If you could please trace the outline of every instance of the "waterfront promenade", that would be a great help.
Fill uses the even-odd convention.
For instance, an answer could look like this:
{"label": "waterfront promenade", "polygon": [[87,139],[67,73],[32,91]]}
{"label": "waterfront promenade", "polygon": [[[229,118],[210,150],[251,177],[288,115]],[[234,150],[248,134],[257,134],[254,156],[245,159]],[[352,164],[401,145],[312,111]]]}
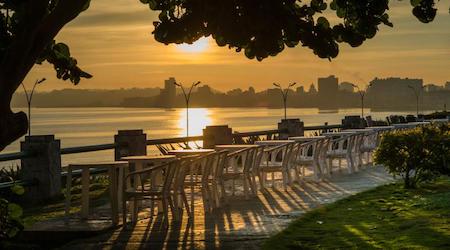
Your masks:
{"label": "waterfront promenade", "polygon": [[[260,244],[270,236],[284,229],[294,219],[300,216],[306,211],[362,191],[370,189],[393,181],[392,177],[380,166],[369,166],[353,174],[335,172],[332,177],[318,182],[308,181],[294,185],[285,192],[281,186],[274,188],[269,188],[264,191],[260,191],[257,196],[245,201],[244,197],[231,199],[228,205],[210,214],[203,212],[201,198],[196,196],[195,204],[197,213],[195,214],[193,223],[189,223],[186,216],[178,223],[172,222],[167,229],[161,226],[160,219],[157,215],[150,221],[147,211],[139,214],[140,219],[136,225],[129,224],[126,229],[122,226],[93,237],[71,242],[61,247],[61,249],[157,249],[202,249],[206,248],[211,249],[217,248],[228,249],[259,249]],[[325,221],[318,221],[318,223],[328,223]]]}

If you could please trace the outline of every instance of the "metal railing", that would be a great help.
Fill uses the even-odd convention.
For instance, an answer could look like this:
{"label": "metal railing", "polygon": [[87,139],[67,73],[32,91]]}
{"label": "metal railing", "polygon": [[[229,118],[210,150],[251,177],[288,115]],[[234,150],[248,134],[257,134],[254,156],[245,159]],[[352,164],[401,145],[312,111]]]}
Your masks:
{"label": "metal railing", "polygon": [[[59,151],[61,155],[84,153],[115,149],[118,145],[115,143],[111,143],[107,144],[103,144],[83,146],[63,148]],[[147,146],[168,144],[183,143],[195,141],[200,141],[205,138],[202,136],[192,136],[188,137],[177,137],[173,138],[151,139],[146,141]],[[237,132],[232,134],[234,141],[236,141],[245,137],[272,136],[284,132],[280,130],[276,129],[274,130],[267,130],[247,132]],[[0,155],[0,162],[19,160],[35,156],[32,152],[16,152],[14,153],[9,153]],[[304,131],[323,130],[338,129],[342,128],[342,125],[323,125],[319,126],[305,126]],[[0,183],[0,190],[2,189],[9,188],[15,184],[18,184],[27,186],[37,184],[32,181],[23,182],[25,181],[8,182]],[[105,173],[105,169],[93,169],[90,174],[96,174]],[[76,177],[81,175],[81,171],[73,171],[72,176]],[[61,174],[62,178],[66,178],[67,172],[63,171]]]}

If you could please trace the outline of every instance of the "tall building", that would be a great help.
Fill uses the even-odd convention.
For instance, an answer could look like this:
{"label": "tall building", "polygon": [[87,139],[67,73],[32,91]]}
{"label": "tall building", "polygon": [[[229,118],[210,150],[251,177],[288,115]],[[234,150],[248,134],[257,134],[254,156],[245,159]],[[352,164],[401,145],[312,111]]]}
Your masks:
{"label": "tall building", "polygon": [[323,78],[318,78],[318,84],[319,104],[319,108],[333,108],[337,107],[337,95],[339,87],[338,80],[338,78],[333,75],[329,75],[331,76]]}
{"label": "tall building", "polygon": [[160,104],[162,107],[169,108],[174,107],[176,96],[176,87],[175,83],[176,81],[174,77],[170,77],[169,79],[165,80],[164,87],[165,88],[161,90],[160,95]]}

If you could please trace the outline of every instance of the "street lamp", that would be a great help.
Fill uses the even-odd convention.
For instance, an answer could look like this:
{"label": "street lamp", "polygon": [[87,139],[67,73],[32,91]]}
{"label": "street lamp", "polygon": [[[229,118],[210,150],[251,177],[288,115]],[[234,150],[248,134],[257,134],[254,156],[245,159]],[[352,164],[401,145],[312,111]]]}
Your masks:
{"label": "street lamp", "polygon": [[38,84],[40,84],[46,80],[46,78],[43,78],[39,80],[36,80],[30,93],[29,94],[23,82],[21,84],[24,90],[26,96],[28,107],[28,135],[31,136],[31,105],[32,99],[35,89]]}
{"label": "street lamp", "polygon": [[280,84],[274,83],[272,84],[275,86],[279,89],[282,95],[284,107],[284,118],[286,121],[287,117],[287,102],[288,92],[290,88],[296,85],[296,82],[292,82],[294,83],[290,83],[287,88],[283,89]]}
{"label": "street lamp", "polygon": [[361,118],[364,119],[364,100],[367,90],[372,84],[371,82],[369,85],[368,84],[365,91],[362,91],[357,85],[353,84],[352,85],[353,87],[357,89],[361,99]]}
{"label": "street lamp", "polygon": [[418,89],[417,91],[417,89],[410,85],[408,85],[408,89],[409,87],[413,92],[416,98],[416,109],[417,119],[419,119],[419,99],[420,93]]}
{"label": "street lamp", "polygon": [[192,91],[194,87],[198,86],[201,82],[199,81],[192,83],[192,84],[188,92],[186,92],[184,86],[180,83],[174,82],[175,85],[181,88],[185,99],[186,107],[186,137],[189,137],[189,104]]}

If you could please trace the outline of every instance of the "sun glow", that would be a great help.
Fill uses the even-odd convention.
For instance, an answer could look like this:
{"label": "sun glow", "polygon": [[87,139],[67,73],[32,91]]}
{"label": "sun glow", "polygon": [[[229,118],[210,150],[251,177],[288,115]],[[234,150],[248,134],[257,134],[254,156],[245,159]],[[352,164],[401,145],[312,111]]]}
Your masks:
{"label": "sun glow", "polygon": [[181,51],[187,53],[199,53],[203,52],[207,50],[209,46],[209,42],[208,38],[204,37],[191,44],[187,44],[185,43],[175,46]]}
{"label": "sun glow", "polygon": [[[189,108],[189,135],[192,136],[202,135],[203,129],[207,126],[212,124],[212,120],[211,115],[212,115],[209,109],[205,108]],[[179,112],[178,126],[181,130],[180,131],[180,136],[186,136],[186,109],[180,109]]]}

